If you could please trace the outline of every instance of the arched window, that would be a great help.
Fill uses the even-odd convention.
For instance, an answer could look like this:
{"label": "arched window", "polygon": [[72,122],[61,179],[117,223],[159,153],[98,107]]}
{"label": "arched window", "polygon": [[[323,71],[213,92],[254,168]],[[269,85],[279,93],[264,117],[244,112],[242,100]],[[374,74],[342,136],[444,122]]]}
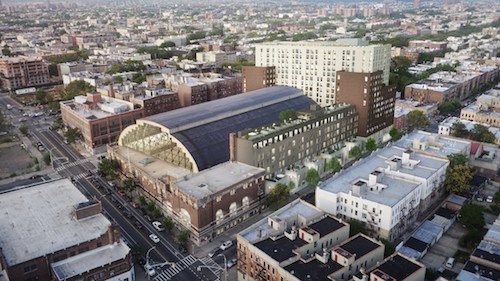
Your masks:
{"label": "arched window", "polygon": [[237,211],[237,204],[238,203],[234,202],[232,203],[231,204],[229,210],[230,216],[232,216],[236,215]]}
{"label": "arched window", "polygon": [[245,196],[242,200],[242,205],[244,209],[248,208],[249,206],[249,200],[248,196]]}
{"label": "arched window", "polygon": [[220,209],[216,212],[216,223],[218,224],[223,220],[224,216],[224,212]]}
{"label": "arched window", "polygon": [[182,221],[186,224],[191,224],[191,220],[190,215],[188,211],[182,208],[181,207],[179,214],[180,217]]}

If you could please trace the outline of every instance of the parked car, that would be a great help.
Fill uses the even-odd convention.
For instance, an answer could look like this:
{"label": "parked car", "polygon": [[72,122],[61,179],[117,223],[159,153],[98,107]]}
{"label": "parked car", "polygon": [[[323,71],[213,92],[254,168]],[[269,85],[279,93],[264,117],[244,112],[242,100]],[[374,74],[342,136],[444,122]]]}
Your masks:
{"label": "parked car", "polygon": [[135,220],[134,224],[136,228],[141,229],[143,228],[143,226],[141,222],[137,220]]}
{"label": "parked car", "polygon": [[150,234],[149,237],[154,243],[159,243],[160,241],[159,237],[158,236],[154,234]]}
{"label": "parked car", "polygon": [[126,211],[124,211],[124,215],[128,218],[129,218],[129,219],[133,217],[133,216],[130,212]]}
{"label": "parked car", "polygon": [[153,220],[149,215],[144,215],[144,218],[148,220],[150,222],[154,221]]}
{"label": "parked car", "polygon": [[233,242],[229,240],[224,242],[223,242],[221,246],[220,247],[221,250],[223,251],[227,249],[233,245]]}
{"label": "parked car", "polygon": [[118,193],[120,196],[126,196],[127,194],[125,191],[121,190],[119,190]]}
{"label": "parked car", "polygon": [[486,201],[488,203],[492,203],[493,201],[493,197],[494,196],[491,195],[487,196]]}
{"label": "parked car", "polygon": [[476,200],[479,202],[483,202],[484,200],[484,196],[481,194],[479,194],[476,196]]}
{"label": "parked car", "polygon": [[233,258],[231,259],[227,262],[227,268],[230,268],[234,266],[235,264],[236,266],[237,260],[236,258]]}
{"label": "parked car", "polygon": [[219,253],[221,250],[220,248],[217,248],[213,250],[214,251],[209,252],[208,256],[211,258]]}
{"label": "parked car", "polygon": [[152,223],[153,227],[159,231],[161,231],[165,230],[161,223],[162,222],[157,221],[153,221]]}

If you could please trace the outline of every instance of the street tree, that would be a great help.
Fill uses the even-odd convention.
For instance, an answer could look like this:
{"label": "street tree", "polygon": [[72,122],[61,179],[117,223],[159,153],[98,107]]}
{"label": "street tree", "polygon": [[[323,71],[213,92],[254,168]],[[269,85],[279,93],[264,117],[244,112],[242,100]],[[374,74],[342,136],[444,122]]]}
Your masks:
{"label": "street tree", "polygon": [[452,125],[451,130],[452,135],[456,137],[464,138],[468,137],[469,133],[469,132],[466,127],[462,122],[458,121]]}
{"label": "street tree", "polygon": [[461,107],[461,106],[460,102],[456,101],[450,101],[441,103],[438,107],[440,114],[448,114],[453,112],[459,108]]}
{"label": "street tree", "polygon": [[78,128],[68,128],[64,135],[68,143],[73,143],[82,136]]}
{"label": "street tree", "polygon": [[340,171],[341,170],[341,166],[339,162],[336,158],[333,158],[329,160],[328,159],[325,165],[325,171],[330,172],[328,171],[333,171],[333,173],[336,173]]}
{"label": "street tree", "polygon": [[365,144],[365,148],[369,151],[375,151],[377,148],[377,144],[375,139],[370,137],[371,138],[368,138],[366,143]]}
{"label": "street tree", "polygon": [[165,217],[161,222],[166,231],[170,233],[173,229],[175,226],[175,225],[172,219],[168,217]]}
{"label": "street tree", "polygon": [[47,102],[47,93],[44,91],[40,90],[36,92],[36,96],[35,97],[38,103],[42,104],[46,104]]}
{"label": "street tree", "polygon": [[465,193],[468,189],[469,183],[472,178],[472,166],[465,164],[457,164],[454,168],[448,167],[446,173],[445,186],[446,190],[451,193]]}
{"label": "street tree", "polygon": [[389,135],[390,135],[393,141],[397,141],[398,140],[402,137],[403,133],[397,128],[396,127],[392,127],[390,131],[389,130]]}
{"label": "street tree", "polygon": [[188,242],[189,236],[189,231],[185,230],[183,230],[177,234],[176,239],[179,244],[184,245]]}
{"label": "street tree", "polygon": [[452,153],[454,154],[450,154],[446,157],[449,159],[450,163],[450,165],[449,165],[452,169],[458,165],[464,165],[468,163],[469,161],[469,160],[465,155],[458,153]]}
{"label": "street tree", "polygon": [[174,47],[176,46],[175,42],[170,41],[167,41],[163,42],[160,46],[160,48]]}
{"label": "street tree", "polygon": [[87,93],[95,91],[95,88],[87,82],[82,80],[76,80],[71,82],[64,88],[63,89],[59,88],[59,91],[62,91],[62,95],[64,100],[67,100],[72,99],[76,96],[81,95],[86,95]]}
{"label": "street tree", "polygon": [[357,146],[352,147],[349,151],[349,153],[348,153],[350,158],[355,158],[356,160],[360,159],[362,154],[361,149]]}
{"label": "street tree", "polygon": [[479,205],[474,204],[470,204],[462,207],[460,211],[459,220],[467,229],[482,229],[485,223],[484,218],[483,211],[483,207]]}
{"label": "street tree", "polygon": [[421,111],[417,110],[413,110],[408,113],[407,117],[407,121],[408,125],[412,128],[422,128],[427,126],[431,123],[430,122],[427,116]]}
{"label": "street tree", "polygon": [[290,194],[288,186],[280,183],[277,183],[269,193],[266,198],[266,204],[270,210],[276,210],[280,208],[285,205],[288,201],[290,197]]}
{"label": "street tree", "polygon": [[29,130],[29,128],[26,124],[22,124],[19,128],[20,132],[24,135],[27,135]]}
{"label": "street tree", "polygon": [[[111,159],[105,158],[100,161],[98,165],[98,171],[105,176],[110,179],[115,179],[117,176],[117,171],[119,167],[119,165],[117,161],[113,159]],[[141,200],[141,197],[138,199]]]}
{"label": "street tree", "polygon": [[122,186],[124,190],[128,192],[132,192],[136,187],[137,186],[135,180],[132,178],[128,177],[122,181]]}
{"label": "street tree", "polygon": [[349,218],[348,223],[350,226],[350,231],[349,236],[351,237],[359,233],[368,234],[367,230],[365,226],[365,223],[356,219],[350,219]]}
{"label": "street tree", "polygon": [[46,165],[50,165],[51,161],[50,153],[46,152],[45,151],[42,155],[43,160]]}
{"label": "street tree", "polygon": [[470,132],[470,138],[473,140],[483,142],[491,143],[495,143],[496,138],[494,134],[489,131],[488,127],[485,126],[480,124],[475,124],[473,128]]}
{"label": "street tree", "polygon": [[320,179],[320,177],[318,171],[315,169],[312,168],[307,171],[306,177],[305,179],[308,184],[314,187],[319,183]]}

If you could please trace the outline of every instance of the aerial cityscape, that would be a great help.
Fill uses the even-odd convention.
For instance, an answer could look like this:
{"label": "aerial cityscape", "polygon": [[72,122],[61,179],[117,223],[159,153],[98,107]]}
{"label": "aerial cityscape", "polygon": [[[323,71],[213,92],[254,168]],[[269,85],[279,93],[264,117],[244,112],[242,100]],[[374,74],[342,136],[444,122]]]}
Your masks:
{"label": "aerial cityscape", "polygon": [[0,281],[329,281],[500,281],[500,0],[352,0],[229,1],[113,0],[0,0]]}

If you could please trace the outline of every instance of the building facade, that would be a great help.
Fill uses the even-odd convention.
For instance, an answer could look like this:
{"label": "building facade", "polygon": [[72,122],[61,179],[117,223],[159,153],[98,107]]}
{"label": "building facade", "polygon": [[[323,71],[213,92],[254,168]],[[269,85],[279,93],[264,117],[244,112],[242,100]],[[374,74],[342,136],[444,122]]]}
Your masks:
{"label": "building facade", "polygon": [[392,146],[380,150],[371,156],[360,161],[356,164],[341,172],[319,185],[316,190],[316,203],[317,207],[331,214],[345,218],[352,218],[366,223],[368,229],[375,235],[394,242],[399,239],[417,218],[419,213],[423,212],[437,200],[444,190],[443,185],[446,171],[449,161],[435,157],[415,153],[408,149],[404,149]]}
{"label": "building facade", "polygon": [[71,100],[61,102],[61,116],[64,124],[71,128],[78,128],[82,137],[82,143],[89,152],[96,153],[101,149],[105,149],[105,144],[116,142],[121,132],[128,126],[134,124],[136,120],[144,116],[143,109],[134,107],[132,103],[119,100],[96,93],[88,93],[86,97],[82,96],[78,96]]}
{"label": "building facade", "polygon": [[274,123],[264,127],[251,130],[241,131],[236,134],[232,134],[230,138],[230,151],[232,159],[265,169],[267,175],[272,176],[283,172],[292,165],[309,157],[319,155],[323,150],[336,145],[340,145],[345,141],[355,137],[358,124],[358,118],[355,108],[350,105],[341,104],[325,108],[314,108],[310,110],[298,112],[298,118],[293,121],[281,123]]}
{"label": "building facade", "polygon": [[358,128],[357,135],[363,137],[367,137],[375,133],[392,125],[393,124],[395,101],[395,87],[384,84],[383,80],[384,76],[382,71],[378,71],[373,73],[360,73],[341,71],[337,71],[337,78],[335,103],[346,103],[354,105],[358,114]]}
{"label": "building facade", "polygon": [[2,88],[5,89],[10,90],[46,84],[50,82],[50,78],[48,70],[48,66],[41,57],[32,57],[18,56],[20,57],[4,58],[6,57],[0,59],[0,79],[2,83]]}
{"label": "building facade", "polygon": [[377,262],[383,260],[384,250],[384,244],[361,234],[349,238],[349,225],[342,221],[324,213],[317,208],[304,201],[297,199],[265,218],[241,232],[237,235],[237,272],[238,280],[278,280],[289,281],[312,280],[338,280],[345,281],[349,280],[363,268],[375,266]]}
{"label": "building facade", "polygon": [[248,92],[256,90],[267,87],[275,86],[276,82],[276,68],[272,66],[267,67],[247,66],[243,66],[242,71],[242,92]]}
{"label": "building facade", "polygon": [[383,70],[383,83],[389,85],[390,59],[391,52],[390,45],[368,45],[368,42],[358,39],[340,39],[334,42],[276,42],[264,43],[256,45],[256,66],[276,66],[276,85],[283,85],[295,87],[303,90],[306,95],[314,100],[322,106],[326,106],[335,103],[336,87],[336,71],[342,71],[370,73]]}
{"label": "building facade", "polygon": [[[18,281],[39,280],[43,281],[84,280],[134,280],[135,276],[130,249],[120,238],[120,229],[118,225],[113,224],[101,213],[102,207],[100,201],[89,201],[68,179],[61,179],[5,193],[0,195],[0,200],[3,210],[0,221],[0,262],[5,270],[9,279]],[[30,201],[30,208],[25,208],[26,198]]]}

